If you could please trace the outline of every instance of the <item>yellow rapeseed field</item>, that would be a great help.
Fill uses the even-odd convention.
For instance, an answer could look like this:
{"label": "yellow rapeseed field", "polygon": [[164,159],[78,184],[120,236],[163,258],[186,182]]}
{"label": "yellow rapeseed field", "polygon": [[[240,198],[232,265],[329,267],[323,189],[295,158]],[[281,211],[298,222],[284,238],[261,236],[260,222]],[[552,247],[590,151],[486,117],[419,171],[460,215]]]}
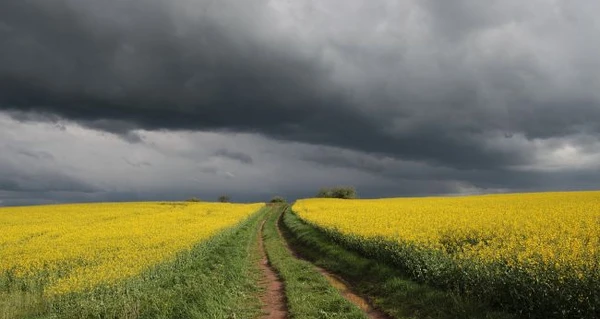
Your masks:
{"label": "yellow rapeseed field", "polygon": [[444,251],[456,258],[474,258],[487,262],[502,262],[516,266],[520,265],[532,270],[539,266],[550,267],[574,273],[580,277],[594,269],[598,269],[600,261],[600,192],[564,192],[560,193],[538,193],[455,197],[402,198],[363,200],[310,199],[298,201],[293,207],[300,217],[322,227],[366,238],[382,237],[394,241],[412,243],[419,247]]}
{"label": "yellow rapeseed field", "polygon": [[600,191],[590,192],[535,193],[453,197],[406,198],[370,200],[311,199],[298,201],[292,208],[302,219],[325,230],[329,235],[353,249],[396,265],[415,280],[465,293],[528,316],[538,318],[558,317],[563,318],[598,318],[600,314],[600,203]]}
{"label": "yellow rapeseed field", "polygon": [[236,224],[261,208],[264,204],[190,203],[147,203],[111,203],[59,205],[5,208],[0,209],[0,275],[24,278],[43,276],[47,279],[46,295],[53,295],[88,289],[102,283],[109,284],[137,274],[150,267],[174,257],[177,253],[187,249],[225,228]]}

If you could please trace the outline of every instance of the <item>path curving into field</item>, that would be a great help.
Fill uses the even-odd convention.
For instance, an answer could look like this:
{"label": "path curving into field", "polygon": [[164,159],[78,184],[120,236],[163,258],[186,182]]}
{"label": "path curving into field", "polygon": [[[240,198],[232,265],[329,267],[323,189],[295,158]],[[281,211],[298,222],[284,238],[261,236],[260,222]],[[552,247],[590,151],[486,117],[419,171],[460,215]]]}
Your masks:
{"label": "path curving into field", "polygon": [[304,258],[288,243],[286,238],[283,234],[280,227],[280,223],[283,213],[282,211],[276,223],[278,234],[282,239],[290,253],[296,258],[310,262],[313,266],[330,284],[332,286],[337,289],[344,298],[361,309],[368,318],[373,319],[389,319],[392,318],[380,310],[374,307],[370,301],[356,293],[347,282],[340,277],[323,268],[316,265],[309,260]]}
{"label": "path curving into field", "polygon": [[261,223],[258,238],[259,249],[261,256],[259,263],[260,268],[262,272],[262,278],[259,284],[265,289],[261,299],[263,305],[262,310],[263,314],[262,318],[267,319],[283,319],[288,318],[288,314],[286,302],[284,284],[269,262],[264,245],[263,230],[266,219]]}

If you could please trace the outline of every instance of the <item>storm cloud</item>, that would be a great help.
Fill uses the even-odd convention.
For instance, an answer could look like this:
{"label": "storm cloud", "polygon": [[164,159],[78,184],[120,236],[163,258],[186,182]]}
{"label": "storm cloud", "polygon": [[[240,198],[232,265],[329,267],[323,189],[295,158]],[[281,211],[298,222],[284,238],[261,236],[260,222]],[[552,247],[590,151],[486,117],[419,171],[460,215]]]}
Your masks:
{"label": "storm cloud", "polygon": [[238,161],[245,164],[252,164],[253,160],[251,156],[242,152],[233,151],[226,149],[220,149],[215,152],[215,156],[218,156],[227,158]]}
{"label": "storm cloud", "polygon": [[[88,0],[1,1],[0,7],[0,109],[14,130],[21,131],[45,122],[44,130],[63,131],[75,126],[80,141],[90,137],[92,131],[104,132],[112,142],[94,150],[98,156],[87,159],[91,165],[113,157],[133,171],[145,170],[162,180],[162,188],[141,187],[133,193],[158,194],[170,184],[163,161],[167,158],[205,176],[178,190],[187,193],[208,178],[223,180],[214,194],[231,189],[231,183],[262,178],[265,189],[280,190],[293,197],[311,195],[308,190],[320,183],[361,185],[368,196],[409,195],[532,190],[595,188],[600,180],[596,175],[600,127],[600,30],[595,14],[600,11],[600,3],[589,1],[536,0],[525,3],[514,0],[339,1],[193,0],[98,1]],[[16,138],[1,136],[13,150],[2,154],[46,161],[47,170],[85,180],[104,192],[130,192],[124,185],[114,189],[113,180],[96,177],[88,167],[78,173],[68,172],[67,160],[33,142],[25,149]],[[162,136],[180,135],[181,148],[158,147]],[[20,187],[14,178],[6,178],[0,182],[6,189]],[[253,190],[232,189],[238,197],[253,198]],[[313,176],[326,172],[327,179],[305,180]],[[148,155],[137,159],[134,150]],[[271,169],[276,169],[281,179],[274,178]],[[131,146],[123,147],[114,137]],[[204,137],[196,145],[196,134]]]}

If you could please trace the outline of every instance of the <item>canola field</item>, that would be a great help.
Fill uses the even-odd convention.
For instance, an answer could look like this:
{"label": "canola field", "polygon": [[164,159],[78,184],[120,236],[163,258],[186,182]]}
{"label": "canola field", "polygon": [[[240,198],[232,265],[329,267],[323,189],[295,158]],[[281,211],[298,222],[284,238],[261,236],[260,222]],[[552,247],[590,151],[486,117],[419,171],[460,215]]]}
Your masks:
{"label": "canola field", "polygon": [[326,232],[353,249],[397,265],[414,279],[482,298],[492,304],[507,308],[531,317],[557,317],[596,318],[600,316],[600,192],[564,192],[557,193],[506,194],[459,197],[404,198],[368,200],[309,199],[296,202],[293,209],[302,219]]}
{"label": "canola field", "polygon": [[44,295],[50,297],[67,293],[89,290],[99,285],[112,284],[129,277],[134,276],[155,265],[173,259],[177,254],[190,248],[227,227],[234,226],[260,209],[264,204],[190,203],[146,203],[112,203],[59,205],[0,208],[0,279],[10,278],[11,282],[20,281],[24,286],[42,286]]}

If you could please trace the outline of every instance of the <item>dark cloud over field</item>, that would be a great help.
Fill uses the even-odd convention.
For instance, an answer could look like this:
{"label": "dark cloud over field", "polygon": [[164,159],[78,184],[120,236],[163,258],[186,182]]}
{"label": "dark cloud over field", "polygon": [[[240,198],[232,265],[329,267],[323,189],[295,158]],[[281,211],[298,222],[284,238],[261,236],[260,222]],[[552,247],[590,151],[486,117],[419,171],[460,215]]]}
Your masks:
{"label": "dark cloud over field", "polygon": [[249,155],[242,152],[233,151],[226,149],[220,149],[215,152],[215,156],[218,156],[227,158],[241,162],[247,164],[252,164],[253,162],[253,158]]}
{"label": "dark cloud over field", "polygon": [[[212,183],[212,195],[227,191],[249,200],[281,191],[292,197],[309,195],[320,184],[352,183],[369,196],[410,195],[556,189],[599,188],[598,168],[600,127],[600,29],[595,16],[600,4],[590,1],[480,1],[470,0],[384,1],[148,0],[144,1],[32,0],[0,2],[0,109],[3,113],[2,160],[12,165],[2,167],[0,200],[6,201],[32,190],[24,181],[29,177],[40,181],[37,191],[64,192],[73,187],[96,194],[90,200],[106,197],[156,197],[192,193],[200,184]],[[25,164],[38,165],[45,173],[25,175]],[[175,134],[177,147],[162,142]],[[96,155],[72,156],[64,153],[83,153],[82,148]],[[53,136],[43,145],[40,136]],[[68,196],[56,200],[77,200]]]}

